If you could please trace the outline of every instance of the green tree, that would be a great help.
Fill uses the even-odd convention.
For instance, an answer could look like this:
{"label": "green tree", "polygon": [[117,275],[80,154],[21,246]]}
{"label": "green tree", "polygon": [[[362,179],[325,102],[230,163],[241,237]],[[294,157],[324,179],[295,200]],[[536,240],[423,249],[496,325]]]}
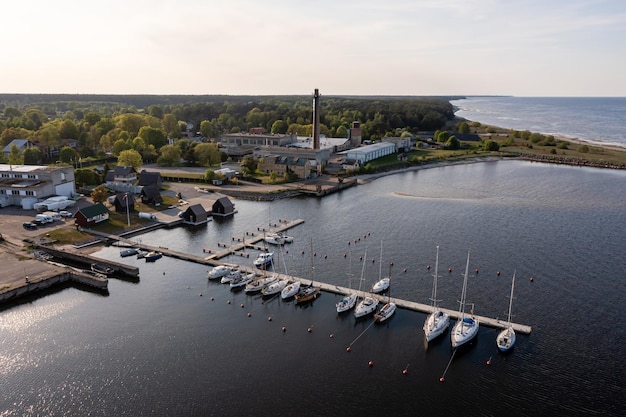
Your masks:
{"label": "green tree", "polygon": [[491,140],[486,140],[484,143],[484,150],[487,151],[499,151],[499,146],[498,142]]}
{"label": "green tree", "polygon": [[67,146],[64,146],[60,151],[59,155],[59,159],[63,162],[69,164],[75,164],[80,158],[80,156],[76,150],[71,147]]}
{"label": "green tree", "polygon": [[123,151],[131,149],[131,146],[126,140],[122,139],[118,139],[113,144],[112,149],[113,155],[119,156]]}
{"label": "green tree", "polygon": [[100,175],[92,169],[86,168],[79,168],[74,171],[76,186],[84,186],[97,185],[102,183],[102,179]]}
{"label": "green tree", "polygon": [[214,170],[209,169],[207,170],[206,170],[204,175],[204,179],[208,181],[212,181],[212,180],[216,179],[216,174]]}
{"label": "green tree", "polygon": [[204,166],[211,166],[218,165],[221,161],[221,155],[218,148],[216,144],[210,143],[202,143],[194,146],[194,155],[199,165]]}
{"label": "green tree", "polygon": [[466,134],[470,133],[470,127],[468,123],[464,121],[462,122],[460,122],[457,127],[457,131],[462,134]]}
{"label": "green tree", "polygon": [[135,169],[138,173],[143,163],[143,161],[140,153],[132,149],[122,151],[120,154],[119,153],[117,164],[124,166],[131,166]]}
{"label": "green tree", "polygon": [[253,174],[257,169],[257,161],[251,156],[246,156],[243,158],[242,165],[243,167],[247,168],[248,171]]}
{"label": "green tree", "polygon": [[11,145],[8,157],[8,163],[12,165],[21,165],[24,163],[24,159],[22,155],[21,154],[20,149],[14,144],[12,145]]}
{"label": "green tree", "polygon": [[163,115],[163,126],[165,131],[168,138],[180,138],[181,134],[181,130],[178,121],[174,115],[170,113]]}
{"label": "green tree", "polygon": [[452,150],[456,150],[460,149],[460,141],[454,136],[450,136],[446,142],[445,145],[446,148]]}
{"label": "green tree", "polygon": [[22,155],[24,159],[24,164],[29,165],[37,165],[41,163],[42,161],[42,154],[40,150],[38,148],[34,147],[30,147],[30,148],[25,149],[22,154]]}
{"label": "green tree", "polygon": [[142,137],[146,144],[152,144],[156,149],[160,149],[163,146],[167,144],[167,140],[162,131],[159,129],[147,126],[141,127],[137,136]]}
{"label": "green tree", "polygon": [[200,132],[203,137],[208,138],[214,138],[218,136],[218,130],[216,125],[213,121],[203,120],[200,124]]}
{"label": "green tree", "polygon": [[181,154],[180,148],[174,145],[165,145],[160,149],[161,154],[157,160],[157,164],[161,166],[177,166],[180,164]]}
{"label": "green tree", "polygon": [[65,139],[78,139],[79,135],[79,130],[74,121],[67,119],[61,122],[59,126],[59,134],[60,138]]}
{"label": "green tree", "polygon": [[98,186],[94,188],[94,189],[90,195],[94,203],[102,203],[106,201],[108,196],[108,192],[106,188],[102,185],[98,185]]}
{"label": "green tree", "polygon": [[271,129],[271,133],[276,134],[284,134],[286,133],[289,126],[288,127],[287,123],[283,120],[280,119],[275,121],[272,125]]}

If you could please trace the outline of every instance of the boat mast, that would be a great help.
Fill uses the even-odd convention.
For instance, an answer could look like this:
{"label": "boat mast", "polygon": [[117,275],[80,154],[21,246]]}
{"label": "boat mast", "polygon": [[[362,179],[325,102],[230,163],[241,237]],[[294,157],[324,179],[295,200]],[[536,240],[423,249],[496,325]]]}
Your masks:
{"label": "boat mast", "polygon": [[362,298],[366,298],[361,294],[361,290],[363,279],[364,281],[364,276],[365,266],[367,258],[367,248],[364,253],[362,269],[361,276],[359,284],[359,288],[358,290],[359,294]]}
{"label": "boat mast", "polygon": [[462,321],[465,317],[465,308],[466,294],[467,278],[468,280],[469,264],[470,254],[468,251],[468,254],[465,273],[460,303],[460,307],[459,311],[461,314],[461,319]]}
{"label": "boat mast", "polygon": [[381,240],[380,258],[379,263],[379,278],[377,279],[381,280],[382,278],[382,267],[383,249],[383,241]]}
{"label": "boat mast", "polygon": [[510,326],[511,322],[511,318],[512,306],[514,287],[515,279],[515,270],[513,276],[512,280],[512,284],[511,289],[509,306],[508,317],[508,323]]}
{"label": "boat mast", "polygon": [[437,300],[436,296],[437,292],[438,268],[438,256],[439,246],[437,246],[436,249],[436,257],[435,272],[433,276],[434,277],[433,286],[432,292],[430,300],[432,301],[433,311],[436,311],[437,307],[437,302],[441,300]]}

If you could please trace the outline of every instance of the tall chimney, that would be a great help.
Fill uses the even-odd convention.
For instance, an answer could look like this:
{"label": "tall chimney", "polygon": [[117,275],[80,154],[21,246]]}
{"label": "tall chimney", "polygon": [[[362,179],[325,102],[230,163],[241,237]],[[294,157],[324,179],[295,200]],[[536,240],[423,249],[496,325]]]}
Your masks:
{"label": "tall chimney", "polygon": [[317,150],[320,149],[320,137],[319,126],[320,122],[319,109],[319,90],[315,88],[313,99],[313,149]]}

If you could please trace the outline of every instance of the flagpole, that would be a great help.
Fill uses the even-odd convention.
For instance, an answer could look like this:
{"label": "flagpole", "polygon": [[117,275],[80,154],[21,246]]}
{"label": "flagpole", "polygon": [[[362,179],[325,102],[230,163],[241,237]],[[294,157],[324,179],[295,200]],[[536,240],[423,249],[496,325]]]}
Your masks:
{"label": "flagpole", "polygon": [[130,226],[129,209],[128,192],[125,195],[126,204],[127,218],[127,222],[129,228]]}

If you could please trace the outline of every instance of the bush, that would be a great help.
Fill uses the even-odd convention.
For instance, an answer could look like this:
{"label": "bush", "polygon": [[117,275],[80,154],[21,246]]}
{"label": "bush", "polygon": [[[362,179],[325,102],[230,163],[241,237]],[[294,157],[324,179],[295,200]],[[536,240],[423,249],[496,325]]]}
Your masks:
{"label": "bush", "polygon": [[589,151],[589,147],[586,145],[582,145],[578,147],[578,152],[583,153],[588,153]]}

